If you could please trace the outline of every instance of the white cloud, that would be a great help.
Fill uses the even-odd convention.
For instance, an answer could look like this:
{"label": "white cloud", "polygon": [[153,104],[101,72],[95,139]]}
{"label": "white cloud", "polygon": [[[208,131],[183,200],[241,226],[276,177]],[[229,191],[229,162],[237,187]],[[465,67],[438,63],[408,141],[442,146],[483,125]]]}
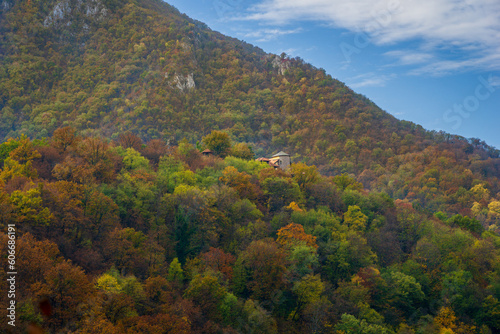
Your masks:
{"label": "white cloud", "polygon": [[410,74],[416,75],[429,74],[436,76],[438,76],[459,71],[465,71],[477,69],[480,69],[488,71],[500,70],[500,46],[496,52],[485,52],[482,54],[476,54],[474,53],[463,59],[456,60],[456,59],[449,60],[443,59],[435,61],[410,71]]}
{"label": "white cloud", "polygon": [[299,32],[303,30],[299,28],[286,30],[287,29],[269,28],[262,28],[264,29],[252,30],[251,32],[247,32],[242,34],[244,38],[250,38],[254,39],[259,42],[266,42],[277,38],[284,35],[299,33]]}
{"label": "white cloud", "polygon": [[385,53],[386,57],[387,56],[393,57],[398,59],[401,65],[409,65],[425,63],[434,58],[433,54],[428,53],[411,51],[406,51],[398,50],[396,51],[390,51]]}
{"label": "white cloud", "polygon": [[[500,0],[265,0],[259,4],[252,7],[246,19],[281,25],[307,20],[324,22],[336,27],[368,34],[372,43],[390,45],[407,41],[419,41],[419,52],[412,54],[402,51],[394,51],[391,56],[397,57],[402,65],[430,64],[416,71],[422,73],[437,71],[441,73],[452,70],[477,68],[486,69],[500,69]],[[461,53],[464,59],[458,59],[442,54],[448,50]],[[435,57],[432,52],[439,52],[439,57]]]}
{"label": "white cloud", "polygon": [[387,82],[395,78],[397,76],[394,74],[388,75],[378,74],[372,72],[364,74],[349,79],[347,83],[349,87],[355,89],[363,87],[384,87]]}
{"label": "white cloud", "polygon": [[500,87],[500,77],[496,76],[492,76],[494,77],[489,78],[489,82],[491,86],[496,87]]}

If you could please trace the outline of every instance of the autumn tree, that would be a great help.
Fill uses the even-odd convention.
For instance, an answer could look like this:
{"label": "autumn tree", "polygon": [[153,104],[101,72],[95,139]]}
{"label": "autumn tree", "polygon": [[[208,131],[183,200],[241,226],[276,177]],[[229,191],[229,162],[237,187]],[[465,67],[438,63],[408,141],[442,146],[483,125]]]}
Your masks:
{"label": "autumn tree", "polygon": [[117,228],[110,233],[105,245],[103,252],[114,264],[117,269],[123,274],[130,272],[139,277],[144,276],[147,272],[148,264],[146,252],[147,246],[147,237],[141,231],[137,231],[132,228]]}
{"label": "autumn tree", "polygon": [[122,333],[131,334],[137,333],[152,334],[187,334],[192,333],[191,325],[186,317],[182,317],[175,314],[166,314],[161,313],[153,315],[146,315],[128,318],[123,320],[121,328]]}
{"label": "autumn tree", "polygon": [[52,142],[54,147],[60,151],[65,152],[71,147],[75,148],[78,143],[80,139],[76,134],[76,130],[71,127],[63,127],[55,130],[52,137]]}
{"label": "autumn tree", "polygon": [[247,198],[252,201],[256,201],[259,195],[259,190],[255,184],[251,182],[251,177],[248,173],[240,172],[233,166],[228,166],[223,170],[222,175],[219,179],[224,183],[237,191],[241,198]]}
{"label": "autumn tree", "polygon": [[277,243],[286,248],[291,248],[298,245],[302,244],[306,245],[310,247],[317,248],[316,241],[316,237],[311,235],[306,234],[302,225],[293,223],[291,223],[284,227],[279,229],[277,233]]}
{"label": "autumn tree", "polygon": [[167,154],[168,148],[165,143],[165,142],[160,139],[152,139],[154,140],[150,140],[142,150],[142,152],[143,156],[149,160],[154,166],[158,166],[161,157]]}
{"label": "autumn tree", "polygon": [[78,311],[79,307],[94,291],[93,287],[82,269],[73,265],[69,261],[65,261],[56,264],[44,273],[43,281],[36,283],[33,287],[34,296],[39,300],[43,298],[49,298],[53,311],[53,315],[48,321],[50,328],[60,328],[65,326],[79,318]]}
{"label": "autumn tree", "polygon": [[221,272],[226,280],[231,280],[233,276],[233,269],[232,267],[236,259],[233,255],[226,253],[222,250],[217,248],[210,247],[209,251],[203,254],[203,261],[207,267],[217,272]]}
{"label": "autumn tree", "polygon": [[476,328],[475,326],[467,325],[459,321],[456,316],[452,308],[448,307],[441,307],[438,313],[434,319],[433,323],[437,326],[441,333],[471,333],[475,332]]}
{"label": "autumn tree", "polygon": [[137,151],[141,150],[142,146],[142,140],[136,135],[130,132],[127,132],[119,135],[118,142],[123,148],[132,148],[136,150]]}
{"label": "autumn tree", "polygon": [[271,240],[259,240],[251,243],[239,256],[236,262],[234,272],[235,270],[234,287],[235,291],[243,295],[249,295],[255,299],[267,299],[278,290],[284,288],[285,258],[284,254],[275,242]]}
{"label": "autumn tree", "polygon": [[95,137],[90,137],[81,141],[78,146],[78,153],[84,160],[87,165],[86,167],[98,181],[107,181],[112,179],[114,175],[114,167],[113,162],[110,158],[109,145],[105,140]]}

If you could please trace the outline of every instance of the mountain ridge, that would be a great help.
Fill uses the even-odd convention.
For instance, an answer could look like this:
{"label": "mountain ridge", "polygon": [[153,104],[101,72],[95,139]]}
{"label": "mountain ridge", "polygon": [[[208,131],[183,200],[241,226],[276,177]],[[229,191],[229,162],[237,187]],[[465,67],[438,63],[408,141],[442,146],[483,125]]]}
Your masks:
{"label": "mountain ridge", "polygon": [[[327,74],[298,58],[274,55],[209,30],[158,1],[76,0],[0,0],[0,31],[0,253],[10,263],[0,267],[0,277],[9,282],[9,293],[0,294],[1,314],[0,332],[206,334],[266,333],[382,334],[495,333],[500,331],[500,196],[498,151],[481,141],[426,130],[415,124],[398,120]],[[285,171],[252,158],[283,150],[292,154],[293,163]]]}
{"label": "mountain ridge", "polygon": [[[368,188],[386,192],[397,198],[415,200],[425,206],[428,201],[416,197],[426,197],[422,178],[432,167],[414,161],[451,160],[443,168],[457,175],[469,169],[473,174],[474,183],[484,183],[494,195],[500,191],[498,180],[500,174],[499,151],[480,140],[427,130],[414,123],[397,119],[331,76],[298,58],[268,54],[259,48],[211,30],[203,23],[189,18],[167,3],[153,0],[130,1],[102,0],[83,2],[78,0],[20,1],[2,0],[1,10],[0,75],[0,138],[16,137],[23,133],[33,138],[48,136],[58,127],[71,125],[85,135],[100,135],[114,140],[124,131],[132,131],[145,140],[160,139],[175,144],[185,137],[193,144],[214,130],[223,130],[229,133],[233,141],[249,143],[259,157],[283,150],[291,153],[294,160],[317,165],[321,172],[328,175],[351,172]],[[456,181],[456,177],[449,175],[437,183],[438,194],[450,198],[462,187],[471,186]],[[417,178],[412,185],[393,186],[410,177]],[[439,185],[442,180],[444,184],[458,184],[451,190]],[[404,172],[408,167],[414,171],[409,176]],[[434,210],[442,204],[431,204]]]}

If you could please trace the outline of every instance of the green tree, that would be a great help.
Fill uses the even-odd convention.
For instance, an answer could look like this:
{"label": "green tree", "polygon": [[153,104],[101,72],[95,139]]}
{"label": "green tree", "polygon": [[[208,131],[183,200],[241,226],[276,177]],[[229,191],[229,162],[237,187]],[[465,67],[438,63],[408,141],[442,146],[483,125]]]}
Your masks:
{"label": "green tree", "polygon": [[242,305],[238,300],[236,296],[231,293],[227,292],[224,297],[219,306],[219,311],[221,314],[222,320],[224,324],[233,326],[237,325],[238,318],[242,316]]}
{"label": "green tree", "polygon": [[230,153],[231,143],[230,139],[228,134],[224,132],[215,130],[211,132],[212,133],[204,137],[203,138],[203,143],[211,150],[217,155],[224,157]]}
{"label": "green tree", "polygon": [[495,297],[489,294],[483,301],[482,305],[482,309],[481,320],[489,326],[497,330],[500,330],[500,301]]}
{"label": "green tree", "polygon": [[293,247],[290,252],[289,256],[287,257],[290,263],[289,269],[291,277],[295,277],[299,278],[304,276],[308,274],[312,274],[319,264],[319,258],[317,253],[316,248],[304,244],[300,244]]}
{"label": "green tree", "polygon": [[345,234],[341,233],[335,233],[332,242],[326,245],[322,251],[325,256],[326,254],[326,260],[322,267],[324,271],[332,281],[336,281],[340,279],[346,279],[350,277],[361,268],[369,266],[375,263],[377,259],[377,255],[373,252],[367,243],[366,239],[358,233],[350,231]]}
{"label": "green tree", "polygon": [[358,232],[363,232],[366,228],[366,223],[368,219],[368,217],[362,213],[360,207],[356,205],[352,206],[348,206],[348,211],[344,214],[344,222],[348,227],[351,230]]}
{"label": "green tree", "polygon": [[274,212],[288,205],[292,202],[301,203],[303,202],[303,196],[297,183],[290,179],[285,179],[278,177],[269,177],[262,182],[262,186],[264,190],[264,194],[267,195],[268,201],[268,207],[270,211]]}
{"label": "green tree", "polygon": [[321,177],[318,171],[316,166],[308,166],[303,163],[300,162],[292,164],[291,168],[291,172],[295,181],[297,182],[302,189],[309,185],[318,183]]}
{"label": "green tree", "polygon": [[134,148],[130,147],[125,149],[125,151],[123,155],[123,163],[124,167],[128,170],[132,170],[143,169],[148,170],[149,168],[149,161],[145,158],[137,151]]}
{"label": "green tree", "polygon": [[348,174],[347,173],[343,173],[343,174],[335,176],[333,179],[333,181],[338,188],[342,190],[347,190],[345,189],[354,190],[361,190],[363,189],[363,185],[359,182],[358,182]]}
{"label": "green tree", "polygon": [[443,278],[441,294],[447,305],[450,305],[459,315],[469,315],[476,314],[480,309],[480,298],[477,284],[473,280],[472,274],[468,271],[458,270],[446,274]]}
{"label": "green tree", "polygon": [[167,277],[169,281],[174,282],[182,283],[184,279],[184,276],[182,268],[178,258],[174,258],[170,264],[169,266],[168,273],[168,277]]}
{"label": "green tree", "polygon": [[325,290],[325,285],[321,280],[320,275],[305,275],[301,280],[296,282],[293,287],[292,290],[297,296],[299,303],[304,305],[312,303],[318,301]]}
{"label": "green tree", "polygon": [[198,304],[206,315],[212,319],[219,320],[221,316],[219,311],[219,307],[223,302],[227,292],[225,288],[221,284],[218,278],[207,273],[203,275],[197,274],[191,281],[185,292],[185,296],[191,299]]}
{"label": "green tree", "polygon": [[38,187],[34,187],[25,191],[21,191],[17,190],[12,193],[10,197],[10,201],[13,205],[16,221],[22,225],[27,224],[33,226],[46,226],[50,224],[53,218],[53,215],[48,208],[43,206],[43,201],[41,195],[41,185]]}
{"label": "green tree", "polygon": [[246,144],[242,143],[237,143],[231,148],[230,153],[231,156],[239,158],[246,160],[250,160],[254,158],[255,154],[250,146]]}
{"label": "green tree", "polygon": [[336,325],[335,329],[337,333],[352,334],[394,334],[394,332],[382,326],[374,324],[370,324],[365,320],[360,320],[352,315],[348,314],[343,314],[341,318],[341,322]]}
{"label": "green tree", "polygon": [[278,329],[276,321],[265,309],[258,305],[258,303],[251,299],[249,299],[245,302],[243,310],[247,317],[245,322],[240,325],[241,329],[246,333],[265,334],[278,334]]}
{"label": "green tree", "polygon": [[425,297],[420,285],[414,277],[398,272],[393,271],[386,275],[383,275],[387,282],[388,290],[388,296],[385,297],[388,304],[398,310],[403,312],[405,317],[409,316],[419,308]]}
{"label": "green tree", "polygon": [[[21,176],[33,179],[38,177],[37,169],[33,168],[33,160],[41,157],[40,153],[35,148],[33,143],[30,139],[23,135],[15,140],[11,140],[5,143],[0,146],[0,154],[4,155],[8,152],[8,157],[3,162],[3,168],[0,172],[0,180],[5,182],[17,176]],[[0,163],[2,158],[0,157]]]}
{"label": "green tree", "polygon": [[451,225],[452,226],[457,226],[475,233],[480,234],[485,230],[479,221],[473,218],[469,218],[468,216],[463,216],[459,214],[456,214],[447,220],[447,223]]}

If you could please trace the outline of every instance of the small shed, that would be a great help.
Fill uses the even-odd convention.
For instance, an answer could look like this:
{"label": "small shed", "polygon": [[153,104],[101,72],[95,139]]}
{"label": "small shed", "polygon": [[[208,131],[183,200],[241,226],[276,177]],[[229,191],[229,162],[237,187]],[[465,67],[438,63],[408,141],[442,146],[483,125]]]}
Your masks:
{"label": "small shed", "polygon": [[209,156],[214,154],[214,152],[208,149],[205,149],[205,150],[201,152],[204,156]]}

